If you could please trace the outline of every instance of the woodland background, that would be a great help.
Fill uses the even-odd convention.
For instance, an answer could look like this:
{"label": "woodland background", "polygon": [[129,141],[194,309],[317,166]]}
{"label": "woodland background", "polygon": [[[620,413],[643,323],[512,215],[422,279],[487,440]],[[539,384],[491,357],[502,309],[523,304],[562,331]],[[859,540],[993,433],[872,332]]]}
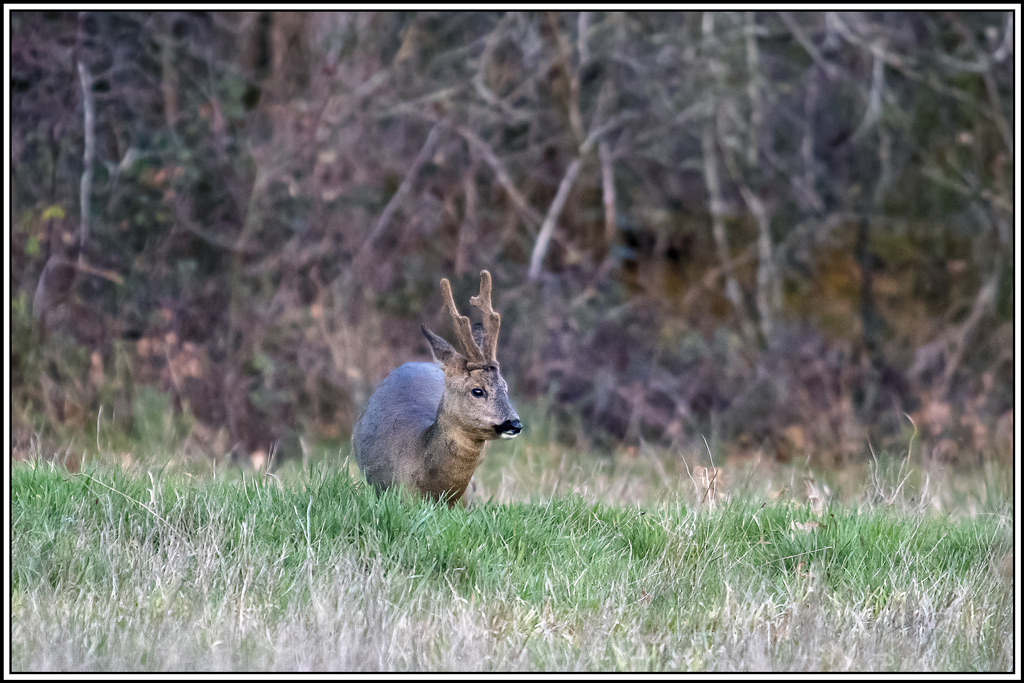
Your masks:
{"label": "woodland background", "polygon": [[1014,395],[1014,34],[1011,12],[352,12],[15,12],[10,13],[11,353],[13,456],[81,449],[120,433],[127,449],[169,421],[194,457],[241,460],[298,453],[300,441],[343,442],[375,384],[401,362],[429,358],[420,322],[451,338],[437,285],[451,277],[459,304],[467,308],[482,267],[495,274],[495,306],[504,316],[499,356],[515,402],[557,415],[560,442],[615,453],[642,442],[703,451],[705,436],[718,450],[834,464],[869,457],[869,448],[914,448],[924,459],[968,465],[1012,458]]}

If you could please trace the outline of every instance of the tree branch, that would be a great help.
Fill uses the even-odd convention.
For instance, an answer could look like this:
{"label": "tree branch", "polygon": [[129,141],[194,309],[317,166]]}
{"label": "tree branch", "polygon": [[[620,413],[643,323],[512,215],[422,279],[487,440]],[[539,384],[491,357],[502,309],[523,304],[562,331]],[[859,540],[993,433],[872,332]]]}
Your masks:
{"label": "tree branch", "polygon": [[532,252],[528,274],[529,280],[534,280],[538,277],[543,260],[557,220],[563,208],[573,184],[578,176],[582,165],[582,157],[577,157],[569,165],[546,215]]}
{"label": "tree branch", "polygon": [[424,163],[431,157],[442,127],[443,122],[438,122],[430,131],[420,151],[409,167],[401,184],[389,200],[377,221],[362,245],[356,252],[354,262],[359,262],[361,257],[371,248],[373,244],[388,225],[404,199],[409,192]]}
{"label": "tree branch", "polygon": [[762,334],[766,340],[770,338],[773,331],[774,319],[781,307],[782,297],[770,227],[770,221],[765,205],[756,193],[743,185],[740,191],[758,226],[757,250],[758,254],[757,285],[755,294],[760,320]]}
{"label": "tree branch", "polygon": [[480,152],[484,161],[490,166],[496,178],[520,213],[534,227],[542,223],[543,218],[540,214],[526,199],[514,184],[504,166],[490,146],[472,131],[463,126],[453,124],[449,126]]}
{"label": "tree branch", "polygon": [[82,91],[84,116],[84,137],[83,172],[80,183],[80,212],[79,261],[84,260],[84,248],[90,232],[90,223],[92,179],[93,173],[92,169],[95,157],[95,104],[92,92],[92,80],[83,62],[79,61],[77,65],[78,73]]}

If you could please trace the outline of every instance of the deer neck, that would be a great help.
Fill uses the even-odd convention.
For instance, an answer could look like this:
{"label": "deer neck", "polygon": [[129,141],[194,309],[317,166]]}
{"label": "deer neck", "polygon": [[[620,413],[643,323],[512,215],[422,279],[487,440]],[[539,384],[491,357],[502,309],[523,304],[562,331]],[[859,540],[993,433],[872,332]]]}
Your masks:
{"label": "deer neck", "polygon": [[423,433],[426,471],[429,481],[429,487],[436,490],[443,489],[461,494],[467,486],[479,460],[485,441],[476,437],[462,426],[455,416],[446,410],[444,397],[442,396],[435,422]]}

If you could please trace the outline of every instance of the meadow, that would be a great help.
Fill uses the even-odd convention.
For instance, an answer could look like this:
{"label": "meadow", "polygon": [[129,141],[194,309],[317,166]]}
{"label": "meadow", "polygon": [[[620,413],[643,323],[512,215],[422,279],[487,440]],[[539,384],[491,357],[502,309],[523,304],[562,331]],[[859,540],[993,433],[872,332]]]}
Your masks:
{"label": "meadow", "polygon": [[682,456],[671,468],[647,451],[605,462],[529,442],[490,451],[480,469],[476,503],[455,509],[392,493],[379,496],[360,481],[342,446],[287,462],[272,473],[176,462],[172,454],[150,466],[110,456],[85,461],[78,473],[42,459],[14,464],[11,479],[11,667],[20,671],[1006,671],[1014,667],[1013,512],[1007,479],[989,471],[965,480],[880,455],[862,469],[816,478],[800,466],[717,470],[721,485],[709,489]]}

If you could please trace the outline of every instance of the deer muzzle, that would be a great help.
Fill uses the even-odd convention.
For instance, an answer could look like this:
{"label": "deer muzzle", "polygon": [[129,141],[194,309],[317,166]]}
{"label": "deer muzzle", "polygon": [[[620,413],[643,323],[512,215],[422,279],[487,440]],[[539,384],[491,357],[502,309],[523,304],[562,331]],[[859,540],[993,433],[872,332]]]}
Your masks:
{"label": "deer muzzle", "polygon": [[499,436],[501,438],[508,439],[515,438],[522,430],[522,424],[519,419],[510,419],[494,427],[495,431]]}

